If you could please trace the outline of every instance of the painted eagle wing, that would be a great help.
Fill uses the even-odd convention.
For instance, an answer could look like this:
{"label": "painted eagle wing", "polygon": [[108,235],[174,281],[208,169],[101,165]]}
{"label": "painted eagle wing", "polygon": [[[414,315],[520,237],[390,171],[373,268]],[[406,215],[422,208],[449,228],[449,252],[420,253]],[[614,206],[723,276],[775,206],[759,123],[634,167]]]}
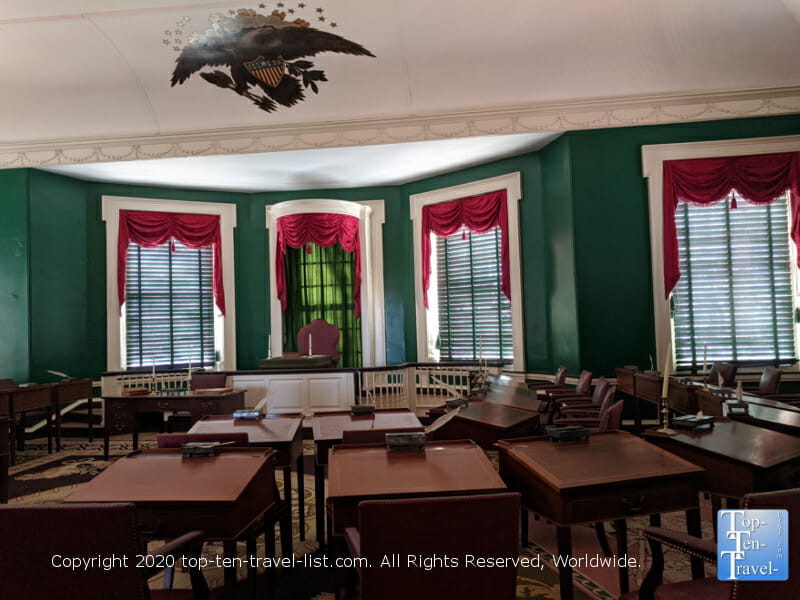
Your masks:
{"label": "painted eagle wing", "polygon": [[171,77],[171,86],[182,83],[194,73],[205,66],[220,65],[226,65],[230,66],[235,59],[232,49],[246,31],[240,31],[236,33],[228,33],[221,36],[219,32],[211,30],[184,47],[176,62],[176,66]]}
{"label": "painted eagle wing", "polygon": [[338,35],[318,30],[311,27],[292,27],[280,28],[275,34],[278,38],[282,55],[285,60],[292,60],[305,56],[313,56],[322,52],[331,52],[357,55],[374,56],[371,52],[359,44],[348,40]]}

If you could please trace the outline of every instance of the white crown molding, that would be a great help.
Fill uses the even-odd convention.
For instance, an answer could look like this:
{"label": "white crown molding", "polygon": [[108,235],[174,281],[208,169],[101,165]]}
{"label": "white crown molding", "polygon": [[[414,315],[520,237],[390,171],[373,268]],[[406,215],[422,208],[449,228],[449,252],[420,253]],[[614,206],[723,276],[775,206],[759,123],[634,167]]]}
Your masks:
{"label": "white crown molding", "polygon": [[534,104],[511,108],[420,116],[313,123],[254,128],[250,127],[138,136],[0,143],[0,168],[33,167],[67,164],[235,154],[408,142],[503,134],[546,132],[712,120],[800,113],[800,86],[752,90],[620,97]]}

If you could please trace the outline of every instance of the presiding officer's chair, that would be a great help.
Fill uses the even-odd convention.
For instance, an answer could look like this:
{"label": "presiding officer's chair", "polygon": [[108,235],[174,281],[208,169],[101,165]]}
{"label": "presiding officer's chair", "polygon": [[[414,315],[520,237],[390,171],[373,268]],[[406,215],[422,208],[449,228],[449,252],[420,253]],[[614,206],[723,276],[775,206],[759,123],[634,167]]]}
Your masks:
{"label": "presiding officer's chair", "polygon": [[325,321],[324,319],[316,319],[299,330],[298,335],[298,340],[299,352],[301,356],[305,356],[309,355],[309,336],[311,336],[311,350],[314,355],[330,355],[334,367],[338,365],[339,358],[338,345],[340,336],[340,332],[338,327]]}
{"label": "presiding officer's chair", "polygon": [[[518,557],[520,497],[516,492],[467,496],[364,501],[358,504],[359,526],[345,529],[345,538],[352,557],[366,557],[371,566],[358,568],[362,600],[439,600],[446,598],[465,600],[515,600],[517,568],[512,564],[499,567],[483,568],[465,564],[466,555],[496,559]],[[426,568],[421,558],[435,556],[441,560],[445,557],[458,559],[459,565],[434,564]],[[389,566],[385,564],[384,557],[399,557],[400,564]],[[407,565],[408,557],[421,556],[418,566]]]}
{"label": "presiding officer's chair", "polygon": [[[181,555],[199,557],[204,537],[204,532],[190,532],[148,553],[138,530],[135,505],[128,503],[0,505],[0,530],[2,534],[0,554],[0,596],[5,599],[114,600],[205,600],[209,597],[207,584],[199,568],[190,568],[191,590],[148,590],[147,579],[168,565],[175,556],[175,564],[181,565]],[[97,562],[72,568],[71,562],[81,557],[88,560],[98,557],[108,560],[112,557],[125,558],[127,563]],[[136,558],[141,554],[151,554],[153,567]]]}

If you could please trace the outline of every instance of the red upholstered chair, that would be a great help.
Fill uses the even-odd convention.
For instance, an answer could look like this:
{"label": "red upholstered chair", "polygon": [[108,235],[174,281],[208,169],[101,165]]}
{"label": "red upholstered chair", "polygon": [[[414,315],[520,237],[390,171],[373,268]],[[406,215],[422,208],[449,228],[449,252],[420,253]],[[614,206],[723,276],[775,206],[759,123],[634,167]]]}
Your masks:
{"label": "red upholstered chair", "polygon": [[559,405],[557,411],[563,414],[567,411],[578,410],[587,410],[599,413],[600,409],[609,387],[610,383],[604,378],[600,378],[595,385],[592,394],[587,402],[587,397],[583,395],[567,396],[559,396],[557,400]]}
{"label": "red upholstered chair", "polygon": [[223,373],[193,373],[191,379],[191,390],[206,389],[223,388],[227,387],[227,376]]}
{"label": "red upholstered chair", "polygon": [[309,336],[311,336],[311,350],[316,355],[327,355],[331,356],[332,362],[337,366],[340,356],[338,350],[338,345],[340,336],[340,332],[338,327],[327,322],[323,319],[316,319],[299,330],[298,337],[299,354],[306,357],[309,353]]}
{"label": "red upholstered chair", "polygon": [[[717,561],[716,544],[711,540],[703,540],[681,533],[658,527],[648,527],[643,532],[650,545],[653,557],[652,565],[640,589],[621,596],[621,600],[681,600],[695,598],[706,600],[777,600],[800,598],[800,552],[789,550],[789,572],[787,581],[761,581],[741,582],[721,581],[715,578],[693,580],[661,585],[664,563],[662,546],[689,553],[712,563]],[[747,509],[787,509],[789,513],[788,526],[789,543],[800,538],[800,492],[800,488],[750,494],[745,495],[743,507]]]}
{"label": "red upholstered chair", "polygon": [[579,376],[576,384],[573,389],[564,389],[548,390],[547,393],[552,399],[558,401],[562,397],[572,396],[570,397],[581,396],[586,397],[587,401],[589,401],[590,397],[592,378],[593,376],[591,371],[586,370],[582,370]]}
{"label": "red upholstered chair", "polygon": [[202,442],[218,442],[235,447],[249,447],[249,437],[247,432],[232,432],[230,433],[220,433],[162,434],[157,436],[157,444],[158,448],[181,448],[185,443]]}
{"label": "red upholstered chair", "polygon": [[[511,558],[518,556],[519,534],[520,496],[517,492],[468,496],[364,501],[359,504],[359,527],[345,529],[345,538],[352,557],[366,557],[372,566],[359,568],[361,600],[440,600],[444,598],[457,598],[461,600],[514,600],[516,596],[516,568],[512,566],[485,568],[465,565],[465,556],[469,554],[480,557]],[[427,570],[423,564],[408,568],[406,557],[421,555],[459,559],[458,566],[445,566],[440,563]],[[380,566],[384,557],[400,556],[401,563],[397,568]]]}
{"label": "red upholstered chair", "polygon": [[[599,410],[585,409],[586,410],[577,409],[564,411],[561,417],[554,419],[553,424],[558,425],[583,425],[591,429],[596,432],[601,431],[601,424],[603,424],[603,431],[608,430],[609,424],[609,417],[606,413],[613,407],[616,390],[616,386],[610,386],[607,389]],[[619,413],[621,419],[621,407]]]}
{"label": "red upholstered chair", "polygon": [[736,375],[738,368],[736,364],[724,363],[714,363],[708,377],[708,383],[712,385],[718,385],[720,376],[722,376],[722,386],[729,387],[736,387]]}
{"label": "red upholstered chair", "polygon": [[[148,590],[147,579],[161,569],[137,568],[136,555],[145,553],[146,547],[137,529],[137,514],[133,504],[121,503],[96,504],[0,505],[0,529],[3,533],[0,551],[0,588],[3,598],[16,599],[107,600],[208,599],[208,589],[200,568],[190,570],[192,590]],[[202,532],[194,531],[176,539],[149,553],[158,556],[200,555],[204,536]],[[67,561],[79,557],[87,558],[98,557],[127,557],[127,565],[115,564],[107,570],[100,564],[74,570],[68,567]]]}
{"label": "red upholstered chair", "polygon": [[529,389],[538,390],[559,389],[563,388],[566,382],[567,370],[565,366],[560,366],[556,372],[553,381],[537,381],[535,380],[526,382]]}

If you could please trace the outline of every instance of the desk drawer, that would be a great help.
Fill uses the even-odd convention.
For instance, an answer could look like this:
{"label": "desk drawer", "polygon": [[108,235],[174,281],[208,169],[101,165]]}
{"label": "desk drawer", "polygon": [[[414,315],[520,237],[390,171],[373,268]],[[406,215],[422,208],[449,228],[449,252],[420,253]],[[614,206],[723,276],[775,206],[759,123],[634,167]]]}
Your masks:
{"label": "desk drawer", "polygon": [[600,491],[594,494],[582,495],[572,498],[566,496],[564,504],[565,518],[568,523],[575,523],[610,520],[641,515],[647,515],[690,508],[698,506],[698,492],[696,486],[677,484],[661,484],[657,488],[647,485],[639,489],[633,488],[615,491]]}

